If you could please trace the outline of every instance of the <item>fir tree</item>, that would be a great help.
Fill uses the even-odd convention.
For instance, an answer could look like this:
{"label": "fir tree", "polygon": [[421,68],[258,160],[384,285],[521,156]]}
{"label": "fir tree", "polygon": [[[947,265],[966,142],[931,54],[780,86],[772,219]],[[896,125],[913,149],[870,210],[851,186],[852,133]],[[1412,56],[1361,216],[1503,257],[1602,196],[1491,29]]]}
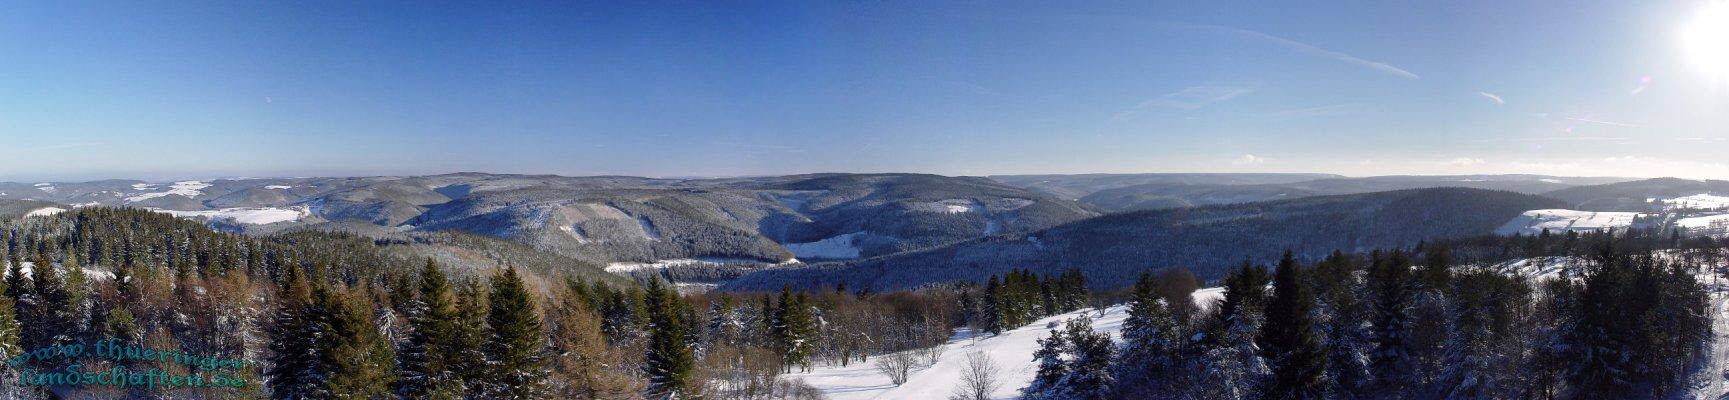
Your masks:
{"label": "fir tree", "polygon": [[1175,378],[1180,368],[1175,356],[1179,353],[1184,333],[1158,293],[1158,283],[1148,274],[1142,274],[1132,291],[1128,312],[1122,328],[1122,349],[1114,374],[1122,394],[1128,397],[1144,398],[1167,397],[1175,388]]}
{"label": "fir tree", "polygon": [[433,399],[456,399],[462,397],[464,385],[454,369],[463,349],[459,347],[458,328],[454,325],[460,322],[455,300],[447,278],[432,260],[428,259],[422,270],[416,296],[410,302],[408,319],[413,329],[399,354],[403,373],[398,385],[398,393],[410,398]]}
{"label": "fir tree", "polygon": [[984,319],[982,323],[984,331],[994,335],[999,334],[1008,328],[1006,325],[1008,317],[1008,311],[1004,304],[1005,296],[1003,289],[996,276],[992,275],[989,279],[985,289],[982,309],[981,313]]}
{"label": "fir tree", "polygon": [[1023,398],[1028,400],[1043,399],[1059,387],[1062,378],[1068,374],[1068,365],[1062,357],[1069,352],[1069,346],[1062,331],[1051,329],[1047,338],[1038,340],[1039,348],[1033,355],[1038,367],[1033,380],[1029,385],[1022,389]]}
{"label": "fir tree", "polygon": [[542,326],[534,302],[514,268],[508,267],[501,274],[493,278],[487,318],[488,335],[485,348],[487,361],[491,368],[486,395],[491,398],[508,399],[532,399],[542,396],[546,369],[544,365],[543,352]]}
{"label": "fir tree", "polygon": [[1377,386],[1384,391],[1405,390],[1414,384],[1410,355],[1407,345],[1409,334],[1409,310],[1412,295],[1409,280],[1409,261],[1400,250],[1394,250],[1388,260],[1382,260],[1377,254],[1373,257],[1369,272],[1368,283],[1371,287],[1373,296],[1374,349],[1371,355],[1371,372]]}
{"label": "fir tree", "polygon": [[347,293],[340,289],[319,285],[313,288],[313,299],[324,313],[321,318],[317,348],[320,363],[325,373],[320,376],[321,395],[333,398],[381,398],[391,394],[390,385],[396,378],[394,356],[389,342],[379,331],[373,320],[372,306],[365,296]]}
{"label": "fir tree", "polygon": [[1320,399],[1324,393],[1323,380],[1326,370],[1326,356],[1316,334],[1312,317],[1313,297],[1291,252],[1286,250],[1274,273],[1274,292],[1266,311],[1266,322],[1262,327],[1260,344],[1273,372],[1273,382],[1267,393],[1269,397],[1283,399]]}
{"label": "fir tree", "polygon": [[283,284],[278,291],[278,304],[273,321],[268,332],[271,340],[270,368],[266,372],[273,399],[298,399],[312,397],[318,380],[325,374],[316,346],[322,334],[319,316],[313,312],[316,306],[313,302],[309,285],[297,268],[284,268]]}
{"label": "fir tree", "polygon": [[792,366],[799,366],[801,371],[809,371],[809,358],[814,346],[814,336],[816,332],[815,320],[806,301],[805,295],[801,293],[796,296],[791,293],[790,286],[782,289],[779,303],[776,308],[772,332],[781,355],[784,367],[788,372]]}
{"label": "fir tree", "polygon": [[657,277],[650,280],[646,290],[650,327],[649,341],[644,357],[644,371],[649,377],[648,397],[658,399],[676,399],[690,397],[694,357],[690,348],[685,341],[686,330],[681,318],[681,304],[676,292],[663,286]]}

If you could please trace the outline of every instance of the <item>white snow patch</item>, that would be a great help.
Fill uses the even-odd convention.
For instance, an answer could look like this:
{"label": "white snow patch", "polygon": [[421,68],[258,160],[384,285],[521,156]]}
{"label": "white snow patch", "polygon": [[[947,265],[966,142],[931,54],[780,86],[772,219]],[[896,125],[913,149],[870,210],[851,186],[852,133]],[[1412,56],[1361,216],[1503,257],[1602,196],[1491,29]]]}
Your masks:
{"label": "white snow patch", "polygon": [[45,207],[43,208],[36,209],[25,214],[25,217],[33,217],[50,216],[67,211],[67,209],[56,207]]}
{"label": "white snow patch", "polygon": [[309,208],[301,206],[286,208],[267,207],[261,208],[229,208],[214,210],[188,211],[167,210],[150,208],[149,210],[185,218],[206,218],[216,220],[230,220],[243,224],[260,225],[281,222],[296,221],[311,215]]}
{"label": "white snow patch", "polygon": [[1544,209],[1527,211],[1507,222],[1494,232],[1499,235],[1526,234],[1537,234],[1546,229],[1553,233],[1564,233],[1568,231],[1588,232],[1609,229],[1622,229],[1632,226],[1635,218],[1641,214],[1630,212],[1598,212],[1557,209]]}
{"label": "white snow patch", "polygon": [[294,186],[278,185],[268,185],[263,187],[266,189],[279,189],[277,190],[286,189],[292,189],[293,187]]}
{"label": "white snow patch", "polygon": [[700,257],[692,259],[669,259],[646,263],[642,262],[616,262],[610,263],[604,268],[607,272],[618,273],[626,273],[648,269],[662,269],[675,266],[696,265],[728,265],[747,264],[766,265],[771,267],[792,265],[801,263],[796,257],[779,263],[767,263],[756,259],[740,258]]}
{"label": "white snow patch", "polygon": [[1662,200],[1664,204],[1672,208],[1714,209],[1724,208],[1729,207],[1729,197],[1706,194],[1705,193],[1693,195]]}
{"label": "white snow patch", "polygon": [[132,184],[132,189],[140,191],[148,190],[152,190],[157,186],[153,184],[143,183]]}
{"label": "white snow patch", "polygon": [[[115,276],[112,272],[108,271],[89,268],[81,268],[88,279],[97,280],[112,280]],[[19,262],[21,274],[26,277],[31,277],[34,266],[34,262],[28,261]]]}
{"label": "white snow patch", "polygon": [[126,202],[137,202],[170,195],[181,195],[190,198],[194,198],[202,194],[201,190],[212,185],[199,181],[181,181],[173,183],[169,190],[161,192],[146,193],[126,198]]}
{"label": "white snow patch", "polygon": [[[876,371],[873,362],[853,363],[845,367],[826,365],[814,367],[810,373],[782,374],[781,379],[799,380],[814,387],[833,400],[892,399],[948,399],[959,383],[970,353],[982,353],[991,359],[999,371],[1000,386],[990,396],[995,399],[1013,399],[1019,397],[1019,390],[1031,382],[1037,370],[1032,354],[1038,348],[1037,341],[1049,336],[1048,324],[1059,324],[1085,313],[1092,318],[1094,331],[1110,334],[1114,340],[1120,340],[1120,332],[1127,315],[1127,306],[1119,305],[1106,308],[1102,317],[1096,309],[1086,309],[1041,319],[1030,324],[992,336],[977,334],[968,329],[958,329],[944,345],[944,350],[935,364],[916,368],[903,385],[896,387],[884,376]],[[1200,307],[1208,307],[1223,296],[1223,288],[1208,288],[1195,291],[1193,298]]]}
{"label": "white snow patch", "polygon": [[1538,180],[1541,182],[1556,184],[1560,184],[1564,183],[1564,181],[1559,179],[1547,178],[1543,178]]}
{"label": "white snow patch", "polygon": [[833,259],[847,259],[859,257],[860,249],[854,245],[854,239],[864,232],[854,232],[827,238],[813,242],[803,243],[789,243],[782,245],[797,257]]}

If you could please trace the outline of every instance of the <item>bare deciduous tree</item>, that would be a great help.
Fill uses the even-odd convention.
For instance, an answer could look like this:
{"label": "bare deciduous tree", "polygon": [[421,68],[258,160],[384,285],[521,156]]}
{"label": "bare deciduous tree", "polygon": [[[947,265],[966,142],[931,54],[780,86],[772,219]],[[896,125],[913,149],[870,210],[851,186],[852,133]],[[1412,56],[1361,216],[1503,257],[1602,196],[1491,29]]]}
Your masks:
{"label": "bare deciduous tree", "polygon": [[950,400],[989,400],[993,392],[1002,385],[999,367],[995,365],[990,357],[980,352],[975,351],[967,354],[967,363],[961,377],[960,386],[956,388]]}
{"label": "bare deciduous tree", "polygon": [[916,357],[909,352],[903,352],[884,356],[878,357],[874,365],[877,371],[889,377],[892,383],[897,386],[904,384],[909,378],[910,372],[918,361]]}

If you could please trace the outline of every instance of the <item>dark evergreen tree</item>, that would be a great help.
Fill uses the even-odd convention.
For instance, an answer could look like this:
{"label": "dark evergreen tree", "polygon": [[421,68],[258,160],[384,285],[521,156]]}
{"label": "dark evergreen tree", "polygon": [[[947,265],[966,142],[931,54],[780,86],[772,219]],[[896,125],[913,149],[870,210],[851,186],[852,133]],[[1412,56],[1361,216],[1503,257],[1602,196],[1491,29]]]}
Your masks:
{"label": "dark evergreen tree", "polygon": [[322,334],[321,311],[313,301],[311,288],[298,267],[283,268],[282,284],[277,293],[278,303],[269,332],[271,347],[270,367],[266,371],[272,399],[298,399],[314,397],[319,392],[317,387],[319,380],[327,374],[317,350],[317,344]]}
{"label": "dark evergreen tree", "polygon": [[498,399],[534,399],[543,395],[546,372],[543,353],[545,345],[541,328],[542,324],[533,299],[514,268],[508,267],[501,274],[493,277],[491,292],[488,300],[486,354],[486,360],[491,368],[486,381],[486,397]]}
{"label": "dark evergreen tree", "polygon": [[364,295],[319,285],[313,288],[313,298],[325,315],[321,317],[317,347],[323,374],[318,376],[320,388],[317,398],[381,398],[391,395],[390,387],[396,378],[396,371],[391,344],[380,332],[373,320],[373,307]]}
{"label": "dark evergreen tree", "polygon": [[1273,381],[1266,394],[1268,398],[1287,399],[1319,399],[1323,397],[1326,356],[1315,329],[1312,317],[1313,297],[1291,252],[1286,250],[1275,271],[1273,295],[1266,308],[1266,321],[1260,334],[1260,345],[1273,373]]}
{"label": "dark evergreen tree", "polygon": [[646,397],[657,399],[678,399],[692,397],[692,383],[695,358],[685,339],[687,335],[682,315],[682,303],[675,290],[663,286],[658,278],[651,278],[645,292],[647,297],[650,326],[649,341],[644,356],[643,369],[649,380]]}
{"label": "dark evergreen tree", "polygon": [[456,371],[463,350],[458,341],[460,317],[448,279],[433,261],[428,259],[420,274],[419,284],[407,312],[411,331],[398,356],[401,361],[402,376],[398,383],[397,392],[406,397],[421,399],[458,399],[463,397],[463,383]]}
{"label": "dark evergreen tree", "polygon": [[1371,354],[1371,373],[1378,389],[1386,393],[1406,390],[1416,383],[1412,374],[1412,363],[1407,345],[1412,287],[1409,278],[1409,262],[1401,250],[1394,250],[1389,258],[1384,261],[1377,252],[1373,257],[1368,274],[1368,283],[1373,297],[1374,350]]}

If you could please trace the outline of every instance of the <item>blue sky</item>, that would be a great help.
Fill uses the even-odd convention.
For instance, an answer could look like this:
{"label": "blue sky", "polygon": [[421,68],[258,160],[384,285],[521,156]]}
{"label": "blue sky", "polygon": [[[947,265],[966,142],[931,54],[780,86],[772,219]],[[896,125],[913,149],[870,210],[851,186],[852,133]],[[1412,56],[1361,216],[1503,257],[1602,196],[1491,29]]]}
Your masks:
{"label": "blue sky", "polygon": [[1024,2],[848,2],[520,3],[508,7],[370,2],[183,2],[187,5],[0,3],[0,180],[407,174],[472,171],[585,175],[703,176],[868,171],[928,172],[953,175],[1108,172],[1328,172],[1352,175],[1498,173],[1647,176],[1728,177],[1729,99],[1721,68],[1701,67],[1682,46],[1682,28],[1700,13],[1701,2],[1378,2]]}

